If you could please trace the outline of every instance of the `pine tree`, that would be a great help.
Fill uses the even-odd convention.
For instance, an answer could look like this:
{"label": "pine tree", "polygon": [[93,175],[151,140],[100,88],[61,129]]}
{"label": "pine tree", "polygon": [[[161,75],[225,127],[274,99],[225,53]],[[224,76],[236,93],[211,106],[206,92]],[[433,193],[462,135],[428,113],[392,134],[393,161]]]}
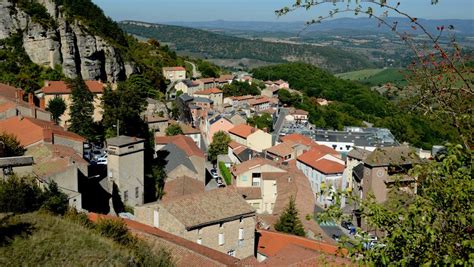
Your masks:
{"label": "pine tree", "polygon": [[95,140],[94,129],[93,114],[94,110],[93,101],[94,95],[90,91],[85,83],[80,76],[76,78],[66,82],[71,89],[72,95],[72,103],[70,111],[70,127],[67,129],[78,134],[90,140]]}
{"label": "pine tree", "polygon": [[277,222],[274,226],[275,230],[295,235],[301,236],[305,236],[305,232],[302,223],[298,217],[298,212],[295,205],[295,201],[293,196],[291,196],[289,203],[285,210]]}

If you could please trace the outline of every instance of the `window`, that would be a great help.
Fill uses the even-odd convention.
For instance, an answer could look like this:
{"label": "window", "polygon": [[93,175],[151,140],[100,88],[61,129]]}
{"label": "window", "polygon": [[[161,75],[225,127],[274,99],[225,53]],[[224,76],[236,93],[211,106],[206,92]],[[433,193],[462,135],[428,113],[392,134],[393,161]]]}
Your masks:
{"label": "window", "polygon": [[260,186],[260,178],[258,177],[253,177],[252,180],[252,186],[256,187]]}
{"label": "window", "polygon": [[159,225],[159,212],[160,211],[154,210],[154,219],[153,223],[154,227],[157,227],[158,229]]}
{"label": "window", "polygon": [[124,192],[124,202],[127,202],[128,200],[128,192],[126,189]]}
{"label": "window", "polygon": [[202,238],[198,238],[197,241],[198,244],[201,245],[202,245]]}
{"label": "window", "polygon": [[218,242],[220,246],[224,245],[224,235],[223,233],[219,233],[218,238]]}
{"label": "window", "polygon": [[135,190],[135,198],[139,198],[139,187],[136,187]]}
{"label": "window", "polygon": [[243,240],[244,238],[244,230],[245,229],[241,228],[239,230],[239,240]]}

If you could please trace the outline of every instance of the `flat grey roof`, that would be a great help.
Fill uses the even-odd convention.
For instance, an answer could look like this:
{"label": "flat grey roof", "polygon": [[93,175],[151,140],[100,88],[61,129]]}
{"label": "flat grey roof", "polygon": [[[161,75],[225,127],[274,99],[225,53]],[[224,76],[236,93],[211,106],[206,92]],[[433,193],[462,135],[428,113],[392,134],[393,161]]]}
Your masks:
{"label": "flat grey roof", "polygon": [[122,136],[114,137],[106,140],[108,145],[121,147],[138,143],[144,142],[144,139],[133,137],[132,137],[121,135]]}
{"label": "flat grey roof", "polygon": [[15,157],[0,157],[0,167],[11,167],[28,166],[33,165],[34,161],[32,156],[19,156]]}

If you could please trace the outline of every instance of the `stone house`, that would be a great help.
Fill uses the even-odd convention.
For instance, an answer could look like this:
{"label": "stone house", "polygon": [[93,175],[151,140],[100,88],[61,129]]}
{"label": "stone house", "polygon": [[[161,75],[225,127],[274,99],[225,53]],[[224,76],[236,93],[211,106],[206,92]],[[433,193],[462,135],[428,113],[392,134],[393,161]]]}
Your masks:
{"label": "stone house", "polygon": [[[35,93],[40,100],[40,108],[46,108],[49,102],[57,96],[62,98],[66,105],[66,110],[60,118],[60,126],[67,126],[70,118],[70,108],[72,104],[72,92],[70,87],[63,81],[45,81],[45,85]],[[90,81],[84,81],[89,90],[94,96],[93,104],[94,108],[93,118],[95,122],[102,120],[103,111],[101,98],[102,98],[106,84],[99,81]]]}
{"label": "stone house", "polygon": [[[32,173],[34,160],[32,156],[24,156],[6,157],[2,154],[0,157],[0,180],[4,179],[13,174],[21,176],[27,175]],[[0,143],[0,146],[2,146],[2,143]]]}
{"label": "stone house", "polygon": [[144,204],[144,139],[140,139],[135,137],[122,136],[106,139],[107,145],[108,159],[107,170],[109,181],[117,185],[121,196],[122,202],[127,205],[134,206]]}
{"label": "stone house", "polygon": [[271,102],[270,98],[266,97],[257,97],[249,100],[248,103],[250,107],[253,111],[258,112],[266,110],[270,108],[271,106]]}
{"label": "stone house", "polygon": [[15,135],[22,146],[28,148],[37,144],[45,143],[48,144],[55,144],[67,146],[72,148],[82,156],[83,150],[83,144],[86,140],[82,137],[74,133],[63,130],[65,129],[53,123],[53,122],[19,116],[15,117],[11,117],[5,120],[0,120],[0,132],[4,132]]}
{"label": "stone house", "polygon": [[[24,100],[25,94],[26,94],[24,90],[0,83],[0,120],[7,119],[11,117],[18,116],[28,117],[48,121],[52,120],[50,113],[43,108],[37,107],[35,101],[34,96],[31,92],[27,96],[27,101]],[[40,99],[40,105],[44,107],[44,99]]]}
{"label": "stone house", "polygon": [[206,98],[212,100],[215,106],[221,106],[223,103],[223,91],[217,88],[210,88],[208,89],[202,90],[194,92],[194,97]]}
{"label": "stone house", "polygon": [[318,203],[325,205],[332,203],[334,193],[338,190],[346,191],[347,185],[347,181],[345,176],[342,175],[345,168],[344,162],[340,157],[339,153],[332,149],[322,145],[314,145],[309,151],[304,153],[297,158],[297,168],[300,169],[309,180],[315,197]]}
{"label": "stone house", "polygon": [[186,70],[185,68],[180,66],[175,66],[177,67],[163,67],[162,72],[163,70],[163,75],[164,77],[172,82],[178,81],[186,79]]}
{"label": "stone house", "polygon": [[204,121],[204,132],[205,132],[208,144],[212,143],[213,138],[214,134],[220,131],[227,132],[234,127],[234,124],[228,119],[219,113],[218,115],[212,117]]}
{"label": "stone house", "polygon": [[205,155],[191,138],[183,135],[178,135],[176,136],[171,136],[155,137],[155,151],[157,152],[158,158],[162,159],[167,175],[167,179],[171,180],[183,176],[188,176],[204,182],[205,180]]}
{"label": "stone house", "polygon": [[272,135],[261,130],[250,126],[245,124],[241,124],[234,127],[229,130],[229,135],[231,139],[236,142],[244,145],[255,151],[260,152],[272,146]]}
{"label": "stone house", "polygon": [[180,91],[187,94],[191,96],[193,96],[195,92],[203,89],[198,82],[190,80],[183,80],[179,82],[174,87],[176,91]]}
{"label": "stone house", "polygon": [[300,123],[304,123],[308,122],[308,116],[310,114],[306,111],[299,109],[291,109],[288,115],[285,116],[285,120],[287,121]]}
{"label": "stone house", "polygon": [[260,158],[253,158],[253,159],[246,161],[232,167],[231,171],[234,181],[233,183],[246,201],[256,209],[258,214],[265,213],[272,214],[277,196],[277,179],[282,176],[288,174],[285,170],[277,166],[274,162]]}
{"label": "stone house", "polygon": [[243,200],[241,196],[234,190],[230,188],[227,188],[186,195],[164,201],[147,204],[142,206],[136,207],[134,213],[137,221],[156,227],[167,232],[235,257],[241,259],[254,255],[255,231],[256,220],[255,217],[255,210]]}
{"label": "stone house", "polygon": [[83,159],[81,154],[79,154],[74,150],[72,148],[60,145],[50,144],[40,144],[29,148],[26,152],[26,156],[31,156],[34,160],[33,171],[32,171],[42,184],[48,184],[53,181],[56,182],[60,190],[68,196],[69,206],[76,208],[78,210],[82,210],[82,195],[79,189],[79,180],[88,177],[88,169],[89,163]]}

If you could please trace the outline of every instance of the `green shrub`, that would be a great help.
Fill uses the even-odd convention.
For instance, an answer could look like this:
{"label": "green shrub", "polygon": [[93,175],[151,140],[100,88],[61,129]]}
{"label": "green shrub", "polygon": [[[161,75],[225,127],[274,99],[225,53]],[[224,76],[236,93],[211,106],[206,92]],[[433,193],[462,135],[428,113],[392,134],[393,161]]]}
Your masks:
{"label": "green shrub", "polygon": [[133,244],[135,241],[134,237],[130,233],[126,225],[122,220],[114,219],[106,219],[100,218],[95,226],[96,229],[101,235],[112,239],[118,243],[125,246]]}
{"label": "green shrub", "polygon": [[75,208],[69,208],[66,213],[65,212],[64,218],[72,222],[80,225],[90,229],[94,228],[96,226],[89,220],[88,215],[82,212],[78,212]]}
{"label": "green shrub", "polygon": [[68,199],[67,195],[61,192],[58,187],[56,183],[57,182],[52,181],[48,186],[43,193],[43,197],[44,201],[41,207],[41,209],[42,209],[46,210],[55,214],[64,215],[68,209]]}
{"label": "green shrub", "polygon": [[223,177],[227,185],[231,185],[232,181],[232,177],[230,171],[226,166],[224,162],[219,162],[219,167],[221,174]]}
{"label": "green shrub", "polygon": [[40,188],[32,177],[19,177],[15,175],[11,175],[5,180],[0,180],[0,212],[4,212],[25,213],[34,211],[40,208],[43,202],[43,194]]}

